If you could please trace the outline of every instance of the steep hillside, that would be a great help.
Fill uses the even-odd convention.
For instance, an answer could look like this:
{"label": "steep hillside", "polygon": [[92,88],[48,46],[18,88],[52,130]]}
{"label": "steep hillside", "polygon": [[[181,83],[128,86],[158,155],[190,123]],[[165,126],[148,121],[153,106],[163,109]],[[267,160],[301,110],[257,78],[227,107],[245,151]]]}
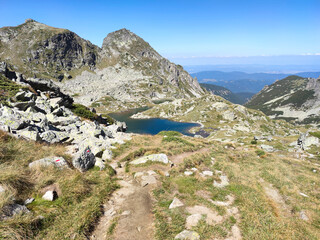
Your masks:
{"label": "steep hillside", "polygon": [[201,83],[200,85],[208,91],[215,95],[216,95],[220,96],[229,101],[236,104],[243,104],[247,102],[254,94],[252,93],[248,93],[245,92],[241,93],[234,93],[232,92],[228,89],[217,85],[211,84]]}
{"label": "steep hillside", "polygon": [[20,72],[29,77],[34,76],[61,80],[65,77],[72,77],[68,73],[75,74],[71,72],[85,67],[92,68],[95,66],[98,59],[98,54],[99,48],[88,41],[81,38],[77,35],[69,30],[56,28],[28,19],[26,22],[16,27],[4,27],[0,29],[0,59],[14,66],[16,71]]}
{"label": "steep hillside", "polygon": [[196,80],[191,77],[182,67],[174,64],[162,57],[146,42],[138,36],[126,29],[121,30],[111,33],[104,39],[100,55],[101,60],[94,72],[90,72],[86,71],[74,79],[65,82],[61,86],[67,91],[75,95],[80,95],[76,99],[86,105],[94,103],[93,106],[113,111],[115,110],[136,107],[143,105],[149,104],[154,100],[197,97],[201,96],[204,92]]}
{"label": "steep hillside", "polygon": [[276,118],[283,118],[289,120],[295,120],[299,122],[309,123],[312,122],[319,122],[320,110],[320,79],[304,78],[293,75],[278,81],[271,85],[267,86],[250,100],[246,105],[248,107],[260,110],[271,117]]}

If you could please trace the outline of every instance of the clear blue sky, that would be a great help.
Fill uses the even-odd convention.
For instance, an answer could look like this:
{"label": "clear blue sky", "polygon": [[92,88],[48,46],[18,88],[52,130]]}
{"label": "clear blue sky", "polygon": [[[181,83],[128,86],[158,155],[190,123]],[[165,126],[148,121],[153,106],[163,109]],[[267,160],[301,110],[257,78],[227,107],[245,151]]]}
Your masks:
{"label": "clear blue sky", "polygon": [[126,1],[70,0],[35,1],[31,0],[0,0],[0,26],[13,26],[23,23],[26,18],[32,18],[38,21],[52,26],[69,29],[95,44],[101,46],[103,38],[110,32],[123,28],[127,28],[142,37],[161,54],[172,59],[193,59],[212,56],[216,57],[237,56],[281,55],[320,54],[320,0],[213,0],[209,1],[167,0]]}

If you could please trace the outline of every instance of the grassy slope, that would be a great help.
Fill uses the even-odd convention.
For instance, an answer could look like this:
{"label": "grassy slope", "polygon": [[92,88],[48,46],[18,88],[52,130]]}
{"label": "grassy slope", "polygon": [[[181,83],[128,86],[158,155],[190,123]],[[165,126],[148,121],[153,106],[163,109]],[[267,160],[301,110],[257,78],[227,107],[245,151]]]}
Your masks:
{"label": "grassy slope", "polygon": [[[246,106],[254,109],[258,109],[264,112],[265,114],[269,115],[278,114],[273,109],[287,104],[291,104],[296,107],[301,107],[303,103],[309,99],[313,98],[314,91],[308,91],[304,89],[307,83],[307,80],[308,79],[293,75],[278,81],[271,85],[265,90],[263,90],[252,98],[246,105]],[[291,93],[291,90],[295,92],[287,99],[281,99],[270,104],[266,105],[264,104],[269,101]]]}
{"label": "grassy slope", "polygon": [[[4,186],[7,190],[4,194],[0,195],[0,206],[7,204],[12,202],[12,197],[21,203],[28,198],[33,197],[36,199],[33,203],[27,206],[33,213],[22,216],[17,216],[10,220],[0,222],[0,239],[85,239],[95,221],[101,214],[101,204],[106,200],[108,195],[116,188],[116,184],[112,179],[108,171],[98,171],[93,169],[83,174],[74,169],[68,169],[60,170],[52,168],[34,170],[34,171],[29,170],[28,164],[33,161],[45,157],[55,155],[65,157],[70,164],[70,156],[65,154],[65,148],[60,145],[47,145],[16,139],[9,136],[6,133],[0,132],[0,184]],[[58,199],[53,202],[48,202],[41,199],[41,189],[52,184],[57,184],[62,192]],[[44,217],[42,220],[40,216]]]}
{"label": "grassy slope", "polygon": [[[245,145],[223,143],[224,144],[206,139],[197,139],[164,133],[156,136],[135,136],[131,142],[115,150],[118,161],[130,161],[144,154],[163,152],[171,156],[183,152],[192,151],[203,148],[209,148],[206,153],[193,155],[184,159],[184,162],[170,171],[170,177],[161,177],[161,186],[152,192],[155,198],[154,211],[156,220],[156,239],[173,239],[176,234],[183,230],[188,215],[184,207],[170,210],[168,208],[175,195],[184,202],[186,206],[203,205],[213,209],[221,215],[226,217],[226,208],[213,205],[209,200],[220,201],[225,201],[227,195],[232,195],[236,198],[232,206],[239,208],[240,218],[228,217],[221,223],[214,226],[201,222],[193,229],[201,235],[201,239],[224,238],[235,223],[240,227],[243,239],[320,239],[320,197],[317,185],[320,179],[319,174],[312,171],[314,167],[313,163],[320,162],[314,159],[309,162],[297,160],[295,156],[287,151],[288,145],[294,138],[277,138],[270,144],[281,151],[269,154],[261,153],[257,145],[251,145],[249,138],[243,141]],[[218,180],[217,175],[204,179],[198,176],[183,176],[184,169],[194,167],[200,170],[220,170],[227,174],[230,180],[230,185],[222,189],[217,188],[213,186],[213,180]],[[270,184],[283,198],[286,206],[281,206],[265,193],[264,187]],[[151,164],[127,170],[131,173],[148,169],[161,169],[161,165]],[[310,220],[305,222],[298,217],[301,210],[305,211]],[[210,195],[209,199],[199,195],[198,190],[206,191]],[[301,196],[300,191],[308,195],[308,198]],[[215,158],[215,164],[211,163],[212,157]],[[174,139],[168,142],[167,138]]]}
{"label": "grassy slope", "polygon": [[217,85],[211,84],[201,83],[200,85],[208,91],[209,91],[216,95],[220,96],[229,101],[236,104],[244,104],[247,100],[248,96],[250,96],[250,93],[245,93],[239,94],[231,92],[229,89]]}
{"label": "grassy slope", "polygon": [[0,75],[0,103],[4,103],[8,100],[7,99],[15,95],[21,87],[5,77],[1,74]]}

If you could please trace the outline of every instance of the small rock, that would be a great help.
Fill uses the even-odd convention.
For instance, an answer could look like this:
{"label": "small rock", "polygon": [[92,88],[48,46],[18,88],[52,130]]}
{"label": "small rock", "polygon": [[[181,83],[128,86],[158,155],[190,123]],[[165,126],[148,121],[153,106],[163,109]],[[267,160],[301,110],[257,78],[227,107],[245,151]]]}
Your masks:
{"label": "small rock", "polygon": [[301,192],[299,192],[300,195],[304,197],[309,197],[309,196]]}
{"label": "small rock", "polygon": [[197,233],[198,232],[185,230],[179,233],[179,234],[175,236],[175,239],[188,240],[200,240],[200,235]]}
{"label": "small rock", "polygon": [[47,191],[42,197],[43,199],[49,201],[54,201],[57,197],[58,199],[58,195],[56,191]]}
{"label": "small rock", "polygon": [[213,176],[213,172],[211,171],[203,171],[202,174],[204,176]]}
{"label": "small rock", "polygon": [[261,147],[261,149],[267,152],[274,152],[274,148],[271,146],[262,144],[260,147]]}
{"label": "small rock", "polygon": [[169,209],[177,208],[178,207],[184,206],[184,204],[177,198],[175,196],[172,202],[169,207]]}
{"label": "small rock", "polygon": [[190,171],[186,171],[185,170],[184,175],[189,176],[193,174],[195,172]]}
{"label": "small rock", "polygon": [[214,183],[213,184],[215,187],[222,188],[228,185],[229,185],[228,177],[224,175],[220,176],[220,178],[221,182],[219,183],[214,180]]}
{"label": "small rock", "polygon": [[4,191],[5,193],[5,188],[1,185],[0,186],[0,193],[1,195]]}
{"label": "small rock", "polygon": [[35,200],[34,198],[30,198],[26,200],[25,199],[24,205],[27,205],[31,203]]}
{"label": "small rock", "polygon": [[306,215],[304,211],[300,211],[299,214],[300,219],[305,220],[303,221],[308,221],[309,219],[307,215]]}

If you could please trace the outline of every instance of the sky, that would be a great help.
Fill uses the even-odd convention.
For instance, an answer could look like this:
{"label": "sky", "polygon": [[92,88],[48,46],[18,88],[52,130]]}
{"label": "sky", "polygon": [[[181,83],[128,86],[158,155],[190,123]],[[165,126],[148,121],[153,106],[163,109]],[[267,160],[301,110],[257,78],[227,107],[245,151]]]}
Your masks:
{"label": "sky", "polygon": [[49,1],[17,0],[0,0],[0,26],[14,26],[23,23],[28,17],[54,27],[66,28],[97,45],[101,47],[103,39],[108,33],[123,28],[127,28],[149,42],[152,47],[165,57],[182,64],[218,64],[244,62],[257,56],[263,59],[262,64],[270,64],[276,60],[281,62],[283,58],[278,56],[286,55],[289,59],[294,54],[294,64],[309,64],[311,58],[311,64],[320,63],[320,0],[197,0],[192,1],[186,0],[134,0],[113,1],[91,0],[53,0]]}

